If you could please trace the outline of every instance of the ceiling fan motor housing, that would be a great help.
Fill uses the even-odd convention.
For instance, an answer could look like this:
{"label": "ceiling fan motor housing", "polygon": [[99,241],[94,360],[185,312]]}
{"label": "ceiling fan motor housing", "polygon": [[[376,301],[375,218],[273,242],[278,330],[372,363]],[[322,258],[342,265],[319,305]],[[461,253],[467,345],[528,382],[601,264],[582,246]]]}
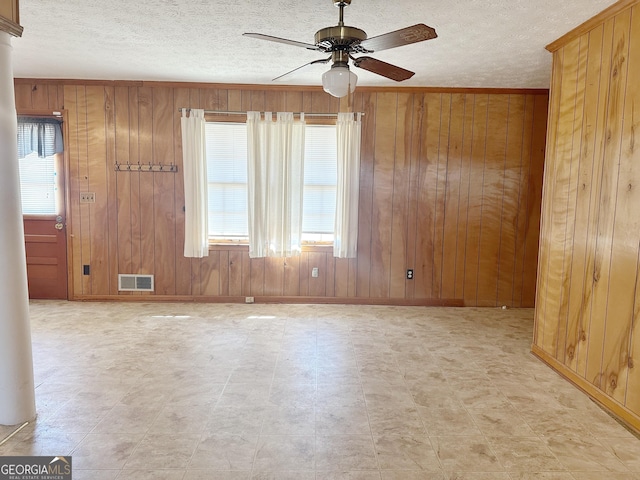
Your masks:
{"label": "ceiling fan motor housing", "polygon": [[338,50],[354,51],[354,47],[356,47],[363,41],[367,39],[367,34],[362,30],[355,27],[345,26],[332,26],[317,31],[315,35],[315,42],[317,46],[326,52],[330,52]]}

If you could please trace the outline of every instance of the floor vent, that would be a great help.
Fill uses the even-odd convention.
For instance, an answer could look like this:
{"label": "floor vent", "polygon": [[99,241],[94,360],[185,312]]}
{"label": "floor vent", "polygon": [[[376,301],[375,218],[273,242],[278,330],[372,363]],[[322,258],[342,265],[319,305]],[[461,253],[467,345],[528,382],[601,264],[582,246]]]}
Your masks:
{"label": "floor vent", "polygon": [[154,291],[154,276],[150,275],[118,274],[118,291],[146,291],[150,292]]}

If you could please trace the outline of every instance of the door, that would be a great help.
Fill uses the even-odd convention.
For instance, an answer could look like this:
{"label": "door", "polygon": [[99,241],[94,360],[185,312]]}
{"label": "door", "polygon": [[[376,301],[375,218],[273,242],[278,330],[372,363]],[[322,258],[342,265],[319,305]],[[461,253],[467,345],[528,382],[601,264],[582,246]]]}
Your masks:
{"label": "door", "polygon": [[57,154],[39,159],[36,153],[19,160],[22,198],[29,297],[33,299],[68,299],[67,284],[67,254],[66,235],[63,154]]}
{"label": "door", "polygon": [[29,288],[29,298],[36,299],[67,299],[67,264],[65,224],[63,216],[30,216],[24,216],[25,240],[28,284]]}

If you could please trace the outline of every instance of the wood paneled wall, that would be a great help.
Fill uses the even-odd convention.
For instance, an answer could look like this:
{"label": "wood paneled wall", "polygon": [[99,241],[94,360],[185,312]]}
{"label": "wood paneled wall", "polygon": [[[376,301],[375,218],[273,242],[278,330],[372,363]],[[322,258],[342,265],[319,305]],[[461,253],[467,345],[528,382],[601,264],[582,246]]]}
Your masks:
{"label": "wood paneled wall", "polygon": [[[221,110],[247,110],[335,112],[346,106],[317,89],[273,90],[222,86],[120,82],[44,81],[17,80],[17,109],[64,108],[68,127],[69,201],[73,298],[117,296],[117,273],[154,273],[156,297],[234,300],[247,296],[291,301],[532,306],[534,302],[548,95],[546,91],[379,90],[357,89],[352,108],[364,112],[359,223],[358,257],[354,259],[334,259],[331,248],[311,247],[296,259],[249,259],[246,246],[214,246],[209,257],[201,260],[183,258],[183,193],[179,106]],[[177,163],[179,174],[115,172],[114,163]],[[79,204],[79,192],[96,192],[96,204]],[[82,265],[91,265],[91,276],[82,275]],[[406,280],[406,269],[414,269],[414,280]],[[319,278],[310,277],[312,267],[319,267]]]}
{"label": "wood paneled wall", "polygon": [[549,130],[544,186],[534,352],[640,431],[640,214],[640,1],[620,2],[562,41],[550,46],[554,53]]}

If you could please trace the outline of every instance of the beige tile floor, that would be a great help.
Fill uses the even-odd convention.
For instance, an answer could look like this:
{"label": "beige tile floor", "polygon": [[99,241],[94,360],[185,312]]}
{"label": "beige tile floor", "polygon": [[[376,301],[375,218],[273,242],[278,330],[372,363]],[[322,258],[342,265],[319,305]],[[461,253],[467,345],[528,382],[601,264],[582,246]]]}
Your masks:
{"label": "beige tile floor", "polygon": [[[578,391],[530,354],[533,310],[463,309],[369,306],[80,303],[37,301],[31,303],[38,418],[0,447],[0,455],[73,455],[74,480],[205,480],[213,479],[378,480],[508,480],[545,479],[549,480],[640,479],[640,441]],[[0,427],[0,441],[15,429]]]}

